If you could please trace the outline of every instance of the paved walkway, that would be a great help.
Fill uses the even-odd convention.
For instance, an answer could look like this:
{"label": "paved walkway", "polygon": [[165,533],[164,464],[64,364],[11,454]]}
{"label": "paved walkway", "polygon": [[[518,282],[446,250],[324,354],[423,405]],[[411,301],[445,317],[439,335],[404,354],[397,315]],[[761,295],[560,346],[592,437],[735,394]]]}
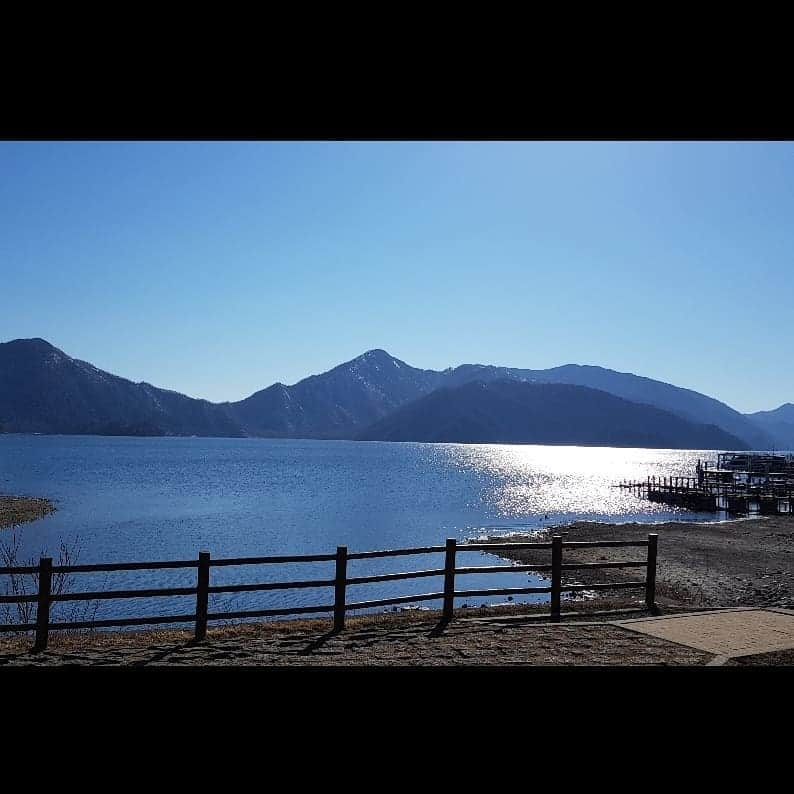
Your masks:
{"label": "paved walkway", "polygon": [[655,618],[644,618],[620,622],[620,625],[630,630],[715,654],[719,658],[752,655],[790,649],[794,649],[794,611],[781,609],[756,609],[749,608],[716,611],[698,614],[685,614]]}

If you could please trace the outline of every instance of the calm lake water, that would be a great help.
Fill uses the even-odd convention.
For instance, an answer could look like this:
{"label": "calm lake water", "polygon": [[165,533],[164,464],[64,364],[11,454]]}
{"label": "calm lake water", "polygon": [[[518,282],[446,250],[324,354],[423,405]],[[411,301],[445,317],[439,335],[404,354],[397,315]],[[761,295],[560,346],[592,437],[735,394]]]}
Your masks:
{"label": "calm lake water", "polygon": [[[462,540],[539,528],[579,519],[617,521],[714,520],[714,514],[697,514],[643,501],[624,490],[610,487],[621,480],[660,476],[693,476],[696,459],[714,459],[716,452],[520,445],[468,445],[295,440],[0,435],[0,492],[48,497],[56,503],[57,513],[17,529],[25,559],[47,552],[57,559],[60,541],[79,549],[79,563],[195,558],[200,550],[209,550],[214,558],[334,552],[338,544],[357,551],[443,544],[448,536]],[[75,574],[72,589],[112,589],[193,585],[195,570]],[[333,603],[333,590],[329,588],[214,596],[211,610],[276,608]],[[212,569],[211,584],[334,577],[332,562],[294,565],[228,567]],[[495,556],[473,552],[458,556],[459,565],[503,565],[505,573],[461,576],[458,587],[475,588],[543,585],[543,579],[523,573],[509,573],[510,563]],[[104,617],[193,612],[193,597],[104,601],[95,616]],[[349,602],[444,589],[440,576],[423,579],[349,587]],[[350,576],[443,567],[443,554],[349,562]],[[473,606],[490,601],[485,597],[464,600]],[[519,596],[516,601],[544,600],[546,596]],[[10,540],[10,530],[0,531],[0,543]],[[54,616],[66,620],[67,603]]]}

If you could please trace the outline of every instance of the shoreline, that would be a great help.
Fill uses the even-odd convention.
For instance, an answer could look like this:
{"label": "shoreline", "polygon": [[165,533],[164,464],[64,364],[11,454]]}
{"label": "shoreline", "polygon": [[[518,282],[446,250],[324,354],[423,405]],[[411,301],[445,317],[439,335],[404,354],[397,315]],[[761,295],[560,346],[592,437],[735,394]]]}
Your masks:
{"label": "shoreline", "polygon": [[50,499],[39,497],[0,495],[0,529],[9,529],[24,523],[32,522],[56,511],[56,507]]}
{"label": "shoreline", "polygon": [[[349,438],[345,437],[299,436],[233,435],[192,435],[163,433],[155,435],[135,434],[46,432],[1,431],[0,437],[38,437],[167,439],[232,440],[292,441],[318,441],[351,442],[366,444],[418,444],[438,446],[459,445],[465,446],[558,447],[589,449],[605,449],[710,453],[715,450],[681,446],[639,446],[593,442],[546,441],[542,443],[535,441],[429,441]],[[737,453],[790,454],[790,451],[755,449],[725,449],[724,451]]]}
{"label": "shoreline", "polygon": [[[541,529],[521,536],[492,536],[482,543],[504,543],[545,540],[553,534],[562,534],[567,541],[607,540],[644,540],[650,532],[658,533],[656,600],[660,607],[689,608],[712,608],[745,606],[794,608],[794,517],[783,515],[709,522],[607,523],[583,521]],[[563,561],[569,563],[592,563],[602,561],[628,561],[642,558],[635,549],[569,549],[564,549]],[[578,570],[574,576],[563,573],[564,584],[589,584],[599,582],[626,582],[645,577],[643,571],[638,578],[637,569]],[[549,564],[549,551],[499,549],[498,555],[523,564]]]}
{"label": "shoreline", "polygon": [[[0,636],[0,665],[237,665],[422,665],[521,664],[562,665],[709,664],[714,655],[621,629],[618,621],[651,615],[643,606],[620,591],[562,599],[563,623],[554,625],[548,621],[549,604],[507,605],[465,609],[456,604],[454,620],[439,633],[440,612],[436,610],[349,616],[342,634],[331,633],[328,617],[210,625],[205,643],[194,643],[192,627],[181,629],[149,629],[52,633],[49,651],[32,655],[30,633]],[[661,614],[692,613],[727,607],[794,607],[794,517],[768,516],[749,522],[743,519],[715,523],[669,522],[661,524],[579,522],[537,530],[519,537],[491,536],[490,543],[546,540],[551,534],[564,534],[566,540],[643,540],[651,530],[659,535],[656,600]],[[633,548],[573,548],[564,548],[563,563],[634,560],[645,558]],[[575,570],[576,583],[617,582],[641,578],[634,569]],[[549,550],[496,550],[491,553],[527,564],[549,564]],[[730,664],[792,664],[794,652],[784,651],[731,660]],[[575,583],[565,573],[564,582]]]}
{"label": "shoreline", "polygon": [[588,520],[584,519],[556,524],[544,524],[531,528],[510,530],[498,535],[492,535],[482,532],[478,535],[467,538],[461,542],[478,543],[529,542],[541,537],[548,538],[557,531],[566,532],[573,526],[579,524],[585,524],[595,527],[617,528],[627,526],[641,526],[651,529],[663,525],[690,525],[712,526],[754,521],[768,517],[758,513],[747,515],[713,519],[675,519],[611,521]]}

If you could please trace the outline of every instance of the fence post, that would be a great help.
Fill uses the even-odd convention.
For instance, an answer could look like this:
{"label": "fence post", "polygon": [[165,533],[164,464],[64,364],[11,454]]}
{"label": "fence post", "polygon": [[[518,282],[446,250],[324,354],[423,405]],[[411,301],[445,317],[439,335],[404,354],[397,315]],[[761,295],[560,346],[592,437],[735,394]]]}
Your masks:
{"label": "fence post", "polygon": [[655,599],[656,570],[657,564],[657,546],[658,534],[654,533],[648,535],[648,549],[647,562],[646,585],[646,608],[655,613],[656,612]]}
{"label": "fence post", "polygon": [[456,563],[456,538],[449,538],[446,540],[445,561],[445,569],[443,610],[442,619],[445,623],[451,621],[453,617],[454,607],[455,573]]}
{"label": "fence post", "polygon": [[552,573],[551,596],[551,622],[559,622],[561,609],[560,602],[561,598],[562,556],[562,539],[561,535],[553,535],[552,540]]}
{"label": "fence post", "polygon": [[195,631],[195,641],[202,641],[206,638],[208,606],[208,595],[210,568],[210,553],[205,551],[201,551],[198,558],[197,581],[196,616]]}
{"label": "fence post", "polygon": [[40,558],[39,577],[35,642],[33,650],[39,652],[46,649],[48,641],[49,619],[52,578],[52,557],[47,557]]}
{"label": "fence post", "polygon": [[339,632],[344,630],[347,575],[347,546],[337,546],[336,558],[335,593],[333,632]]}

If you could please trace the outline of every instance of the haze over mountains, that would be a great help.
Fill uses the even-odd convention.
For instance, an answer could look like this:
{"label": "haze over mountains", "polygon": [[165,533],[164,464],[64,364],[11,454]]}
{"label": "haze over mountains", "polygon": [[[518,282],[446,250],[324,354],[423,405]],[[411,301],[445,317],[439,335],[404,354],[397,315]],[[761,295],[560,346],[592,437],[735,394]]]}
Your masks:
{"label": "haze over mountains", "polygon": [[774,410],[757,412],[748,415],[751,420],[773,438],[778,448],[785,449],[794,449],[794,404],[786,403]]}
{"label": "haze over mountains", "polygon": [[277,383],[237,402],[212,403],[116,376],[69,356],[40,338],[0,343],[0,432],[144,435],[252,436],[272,437],[606,444],[616,446],[746,449],[791,448],[794,444],[794,406],[787,404],[774,411],[744,415],[711,397],[648,378],[592,366],[567,365],[542,371],[481,365],[463,365],[442,371],[417,369],[381,350],[373,350],[329,370],[289,386]]}

